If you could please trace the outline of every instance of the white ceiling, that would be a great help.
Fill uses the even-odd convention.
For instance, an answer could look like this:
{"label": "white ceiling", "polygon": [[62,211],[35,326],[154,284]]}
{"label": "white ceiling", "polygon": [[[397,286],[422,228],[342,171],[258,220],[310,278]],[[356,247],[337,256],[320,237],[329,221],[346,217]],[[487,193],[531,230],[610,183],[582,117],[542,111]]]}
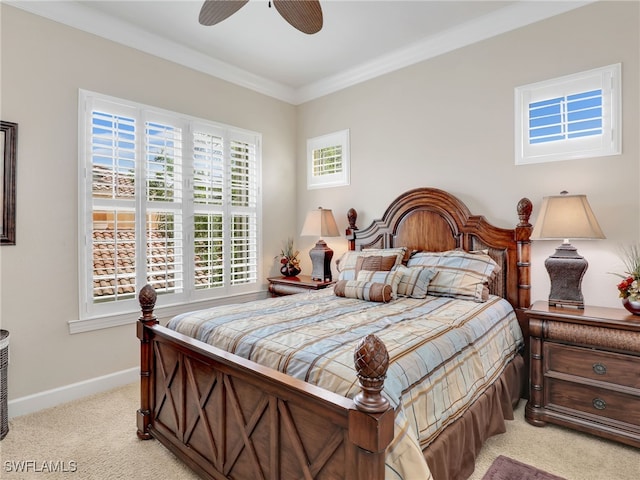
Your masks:
{"label": "white ceiling", "polygon": [[21,0],[2,0],[8,4],[164,58],[294,104],[298,104],[443,53],[587,4],[594,0],[572,1],[516,1],[344,0],[321,0],[324,22],[322,30],[314,35],[301,33],[288,24],[266,0],[252,0],[232,16],[217,25],[206,27],[199,24],[198,16],[203,0],[89,1],[55,0],[43,1]]}

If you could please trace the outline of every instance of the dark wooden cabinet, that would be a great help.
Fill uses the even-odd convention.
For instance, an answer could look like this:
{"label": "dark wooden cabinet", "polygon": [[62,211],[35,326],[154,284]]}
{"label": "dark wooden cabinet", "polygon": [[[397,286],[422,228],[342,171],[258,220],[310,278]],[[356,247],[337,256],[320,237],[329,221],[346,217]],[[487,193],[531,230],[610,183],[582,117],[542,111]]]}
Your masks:
{"label": "dark wooden cabinet", "polygon": [[524,313],[528,319],[530,339],[530,382],[529,399],[525,411],[526,420],[533,425],[539,426],[554,423],[625,443],[640,448],[640,316],[631,315],[624,309],[585,306],[584,310],[548,306],[547,302],[537,302]]}
{"label": "dark wooden cabinet", "polygon": [[266,279],[269,281],[269,285],[268,289],[272,296],[279,296],[288,295],[305,292],[305,291],[322,289],[335,283],[334,281],[320,281],[312,280],[310,275],[299,275],[295,277],[273,277]]}

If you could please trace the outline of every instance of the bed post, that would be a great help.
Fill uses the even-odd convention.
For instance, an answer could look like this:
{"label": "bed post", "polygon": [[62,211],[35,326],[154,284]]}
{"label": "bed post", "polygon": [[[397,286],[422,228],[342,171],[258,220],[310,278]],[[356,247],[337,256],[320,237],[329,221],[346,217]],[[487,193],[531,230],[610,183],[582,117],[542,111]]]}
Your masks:
{"label": "bed post", "polygon": [[153,347],[150,341],[150,330],[148,327],[158,324],[157,319],[153,312],[155,305],[157,295],[153,287],[147,284],[140,290],[138,298],[141,307],[142,313],[137,324],[137,335],[141,343],[141,366],[140,374],[141,378],[140,389],[141,397],[140,402],[140,408],[137,412],[137,436],[141,439],[145,440],[151,438],[148,427],[151,423],[151,369],[153,362]]}
{"label": "bed post", "polygon": [[517,247],[518,288],[518,296],[517,301],[519,309],[529,308],[530,304],[530,247],[531,243],[530,238],[532,231],[532,226],[529,221],[532,210],[532,202],[527,198],[522,198],[517,205],[517,211],[520,221],[516,227],[515,232]]}
{"label": "bed post", "polygon": [[381,393],[389,364],[389,355],[384,343],[375,335],[369,334],[360,341],[354,351],[354,362],[361,391],[353,399],[357,410],[350,411],[349,418],[349,432],[350,440],[359,447],[357,460],[358,470],[357,480],[383,479],[385,475],[385,453],[394,436],[394,410],[390,406],[389,402]]}
{"label": "bed post", "polygon": [[359,229],[356,225],[357,217],[357,212],[354,208],[350,208],[347,213],[347,217],[349,225],[345,232],[346,237],[348,241],[348,250],[352,251],[355,250],[355,236],[356,232],[355,231]]}

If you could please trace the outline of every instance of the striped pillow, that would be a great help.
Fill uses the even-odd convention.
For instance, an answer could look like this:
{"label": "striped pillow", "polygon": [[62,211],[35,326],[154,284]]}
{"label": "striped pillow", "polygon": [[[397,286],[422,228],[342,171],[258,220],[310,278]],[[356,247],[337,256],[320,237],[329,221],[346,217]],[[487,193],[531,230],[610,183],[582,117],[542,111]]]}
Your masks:
{"label": "striped pillow", "polygon": [[396,265],[397,257],[396,255],[388,256],[376,256],[362,256],[357,258],[355,273],[356,279],[360,270],[379,271],[389,271]]}
{"label": "striped pillow", "polygon": [[358,274],[356,281],[360,281],[382,283],[390,285],[392,289],[392,298],[397,299],[398,286],[402,275],[399,271],[373,271],[361,270]]}
{"label": "striped pillow", "polygon": [[334,287],[334,294],[341,297],[353,298],[376,302],[382,302],[386,303],[392,300],[392,289],[390,285],[382,283],[351,280],[339,280]]}
{"label": "striped pillow", "polygon": [[355,280],[357,277],[356,267],[358,259],[362,257],[379,256],[385,257],[388,256],[396,256],[395,266],[401,264],[404,257],[407,251],[406,247],[399,247],[397,248],[375,249],[365,249],[361,251],[346,251],[337,262],[337,267],[339,274],[338,280]]}
{"label": "striped pillow", "polygon": [[401,273],[401,276],[397,292],[398,296],[403,296],[421,299],[427,297],[429,283],[436,274],[436,271],[425,267],[407,267],[402,265],[398,265],[395,270]]}
{"label": "striped pillow", "polygon": [[486,285],[498,266],[490,256],[483,253],[472,253],[461,250],[453,250],[442,252],[419,252],[409,259],[408,267],[423,266],[434,270],[438,272],[430,282],[428,288],[428,295],[453,297],[481,302],[486,301],[488,297]]}

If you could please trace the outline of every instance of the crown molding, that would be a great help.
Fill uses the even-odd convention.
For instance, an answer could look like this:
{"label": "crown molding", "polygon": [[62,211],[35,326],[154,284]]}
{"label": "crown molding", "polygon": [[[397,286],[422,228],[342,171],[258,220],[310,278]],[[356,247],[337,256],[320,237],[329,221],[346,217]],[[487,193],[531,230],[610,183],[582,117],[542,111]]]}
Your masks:
{"label": "crown molding", "polygon": [[377,77],[481,41],[575,9],[597,1],[598,0],[581,0],[583,1],[531,2],[520,2],[420,41],[408,46],[354,67],[337,75],[331,76],[298,89],[294,100],[295,104],[301,104]]}
{"label": "crown molding", "polygon": [[297,89],[244,70],[135,27],[130,24],[88,8],[80,2],[41,2],[2,0],[6,4],[173,62],[291,104],[298,105],[454,50],[578,8],[598,0],[557,1],[539,2],[531,1],[519,2],[416,43],[356,66],[339,74],[325,78]]}
{"label": "crown molding", "polygon": [[80,2],[61,2],[2,0],[3,3],[86,32],[167,60],[277,99],[294,104],[296,89],[252,73],[206,55],[167,39],[135,27],[129,23],[112,17],[85,6]]}

